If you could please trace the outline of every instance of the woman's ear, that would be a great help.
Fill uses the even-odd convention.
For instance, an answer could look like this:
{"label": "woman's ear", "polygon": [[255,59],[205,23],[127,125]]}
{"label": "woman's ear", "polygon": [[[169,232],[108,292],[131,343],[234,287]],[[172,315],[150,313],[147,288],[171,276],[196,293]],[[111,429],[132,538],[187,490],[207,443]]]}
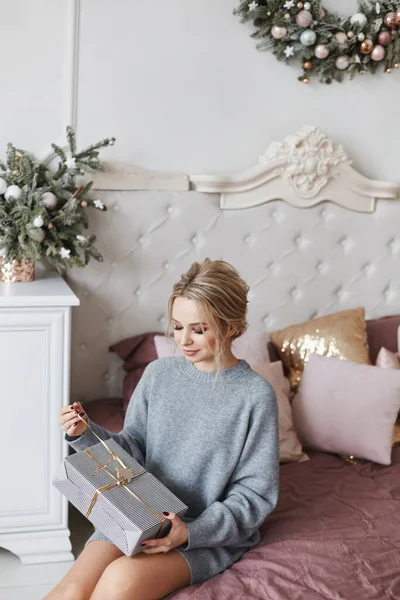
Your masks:
{"label": "woman's ear", "polygon": [[228,333],[228,337],[231,338],[236,335],[238,330],[233,326],[232,325],[229,329]]}

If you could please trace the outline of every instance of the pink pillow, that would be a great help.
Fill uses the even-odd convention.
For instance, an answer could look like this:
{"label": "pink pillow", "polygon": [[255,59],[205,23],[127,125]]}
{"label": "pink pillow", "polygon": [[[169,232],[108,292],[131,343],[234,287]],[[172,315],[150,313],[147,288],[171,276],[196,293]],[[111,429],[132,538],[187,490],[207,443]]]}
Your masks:
{"label": "pink pillow", "polygon": [[[233,354],[239,359],[244,359],[252,366],[259,363],[269,362],[269,358],[266,333],[259,331],[251,331],[247,331],[233,342],[232,347]],[[158,358],[173,356],[179,356],[183,355],[182,350],[175,344],[174,340],[161,335],[154,335],[154,342]]]}
{"label": "pink pillow", "polygon": [[289,400],[290,384],[288,380],[284,376],[282,362],[278,362],[257,364],[252,367],[252,369],[271,384],[275,391],[277,399],[279,416],[279,429],[280,463],[299,462],[309,460],[309,458],[303,451],[294,428],[292,416],[292,411]]}
{"label": "pink pillow", "polygon": [[301,380],[299,390],[292,403],[294,424],[302,447],[344,455],[351,455],[385,465],[391,464],[392,433],[397,414],[400,408],[400,373],[396,370],[378,368],[374,366],[358,364],[348,361],[313,354],[308,361]]}
{"label": "pink pillow", "polygon": [[398,353],[391,352],[391,351],[383,347],[379,351],[376,361],[376,366],[382,368],[400,369],[400,362]]}

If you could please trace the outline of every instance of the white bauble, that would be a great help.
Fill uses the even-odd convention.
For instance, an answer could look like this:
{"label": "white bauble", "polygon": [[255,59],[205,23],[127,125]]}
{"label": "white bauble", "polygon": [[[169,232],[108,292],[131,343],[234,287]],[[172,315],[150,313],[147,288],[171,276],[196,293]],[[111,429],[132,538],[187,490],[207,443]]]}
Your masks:
{"label": "white bauble", "polygon": [[348,68],[349,64],[349,57],[346,55],[342,55],[337,58],[335,62],[336,68],[340,70],[345,70]]}
{"label": "white bauble", "polygon": [[39,243],[43,242],[46,236],[46,233],[44,229],[38,229],[35,233],[35,237],[33,238],[34,240],[39,242]]}
{"label": "white bauble", "polygon": [[305,3],[303,8],[308,11],[311,9],[311,4],[308,2]]}
{"label": "white bauble", "polygon": [[363,27],[365,26],[367,22],[367,18],[365,14],[361,13],[355,13],[350,19],[350,23],[360,25],[358,26]]}
{"label": "white bauble", "polygon": [[22,193],[22,191],[20,187],[16,185],[12,185],[8,186],[4,194],[5,198],[7,201],[11,199],[17,200],[21,197]]}
{"label": "white bauble", "polygon": [[306,29],[308,30],[303,31],[300,36],[300,42],[305,46],[310,46],[314,44],[317,38],[317,37],[316,33],[312,30]]}
{"label": "white bauble", "polygon": [[40,198],[42,203],[48,208],[50,209],[54,209],[57,205],[58,204],[58,200],[56,196],[51,192],[46,192],[42,194]]}
{"label": "white bauble", "polygon": [[35,227],[40,228],[44,225],[44,223],[43,219],[41,215],[39,215],[34,219],[33,223]]}
{"label": "white bauble", "polygon": [[0,195],[3,195],[5,192],[7,188],[7,182],[2,178],[0,178]]}

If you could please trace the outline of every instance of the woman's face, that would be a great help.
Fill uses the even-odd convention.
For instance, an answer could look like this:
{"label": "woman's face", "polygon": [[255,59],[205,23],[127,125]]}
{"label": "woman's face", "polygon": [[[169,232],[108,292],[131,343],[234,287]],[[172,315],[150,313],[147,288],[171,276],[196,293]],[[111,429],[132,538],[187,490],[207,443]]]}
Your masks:
{"label": "woman's face", "polygon": [[204,314],[198,308],[196,304],[193,300],[183,297],[177,297],[173,302],[172,318],[174,330],[174,337],[178,346],[182,348],[187,360],[195,364],[198,369],[204,371],[215,370],[215,348],[216,338],[209,325]]}

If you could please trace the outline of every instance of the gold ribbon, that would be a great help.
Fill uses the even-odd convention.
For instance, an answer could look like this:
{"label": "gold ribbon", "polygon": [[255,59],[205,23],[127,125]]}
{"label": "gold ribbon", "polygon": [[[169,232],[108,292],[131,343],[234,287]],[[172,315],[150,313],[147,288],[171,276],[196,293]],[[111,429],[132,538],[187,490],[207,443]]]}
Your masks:
{"label": "gold ribbon", "polygon": [[140,472],[132,476],[129,480],[121,475],[119,470],[117,467],[117,476],[116,476],[106,468],[112,460],[119,463],[124,469],[128,469],[123,462],[93,430],[84,418],[79,415],[77,415],[81,421],[83,421],[95,436],[109,452],[109,459],[106,465],[102,465],[100,461],[86,448],[83,452],[96,463],[97,467],[93,475],[93,476],[100,470],[104,470],[108,475],[114,479],[114,482],[98,488],[95,492],[85,516],[89,516],[96,502],[99,495],[103,492],[113,488],[119,486],[129,493],[160,520],[162,526],[166,518],[162,515],[158,514],[155,510],[146,503],[136,494],[125,485],[131,481],[131,480],[140,476],[148,471],[144,469]]}

